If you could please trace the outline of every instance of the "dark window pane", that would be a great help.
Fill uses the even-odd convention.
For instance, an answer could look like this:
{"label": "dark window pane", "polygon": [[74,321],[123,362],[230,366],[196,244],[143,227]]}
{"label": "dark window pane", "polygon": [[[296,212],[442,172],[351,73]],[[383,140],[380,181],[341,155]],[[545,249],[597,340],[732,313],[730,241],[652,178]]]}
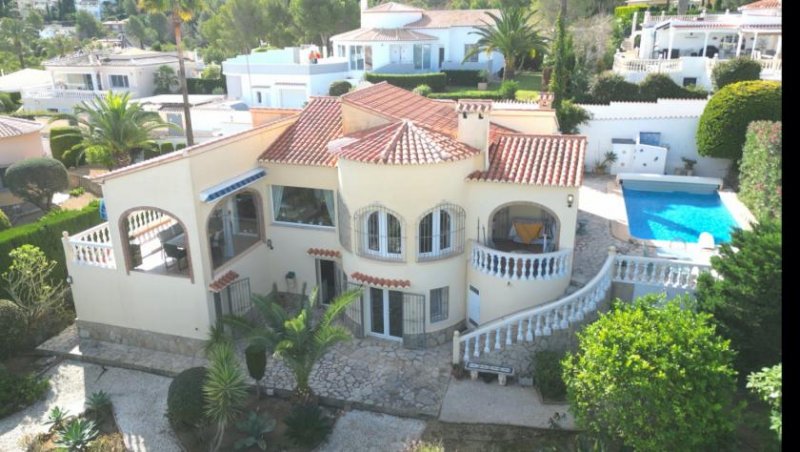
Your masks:
{"label": "dark window pane", "polygon": [[384,334],[384,318],[383,289],[370,288],[371,318],[371,332],[379,334]]}
{"label": "dark window pane", "polygon": [[403,293],[398,291],[389,291],[389,335],[396,337],[402,337],[403,333]]}

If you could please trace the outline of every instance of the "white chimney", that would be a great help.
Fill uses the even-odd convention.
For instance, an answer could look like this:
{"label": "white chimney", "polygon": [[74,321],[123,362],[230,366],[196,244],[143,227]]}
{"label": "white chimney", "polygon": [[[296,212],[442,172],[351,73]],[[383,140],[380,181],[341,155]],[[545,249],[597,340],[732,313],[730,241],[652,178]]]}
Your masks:
{"label": "white chimney", "polygon": [[458,101],[455,106],[458,116],[458,140],[480,151],[484,157],[484,168],[488,170],[489,164],[488,148],[489,146],[489,118],[492,107],[492,102],[485,100],[474,100],[464,99]]}

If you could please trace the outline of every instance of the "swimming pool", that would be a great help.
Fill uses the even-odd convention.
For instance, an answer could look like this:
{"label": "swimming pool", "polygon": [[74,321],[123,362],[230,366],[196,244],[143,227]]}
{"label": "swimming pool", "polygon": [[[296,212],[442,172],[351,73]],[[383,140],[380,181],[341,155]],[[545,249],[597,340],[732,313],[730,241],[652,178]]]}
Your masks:
{"label": "swimming pool", "polygon": [[731,232],[738,224],[722,202],[715,185],[689,184],[673,182],[639,181],[625,180],[622,188],[628,219],[630,235],[636,238],[643,239],[673,241],[684,241],[688,243],[697,243],[699,235],[703,232],[708,232],[713,235],[715,243],[728,243],[731,239]]}

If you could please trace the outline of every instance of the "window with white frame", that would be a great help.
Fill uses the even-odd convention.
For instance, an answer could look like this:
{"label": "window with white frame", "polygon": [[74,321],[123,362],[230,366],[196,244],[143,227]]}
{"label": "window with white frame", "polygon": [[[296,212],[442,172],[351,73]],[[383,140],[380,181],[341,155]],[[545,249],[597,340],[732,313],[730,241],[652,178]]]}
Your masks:
{"label": "window with white frame", "polygon": [[431,290],[429,299],[430,303],[430,319],[431,323],[447,320],[448,316],[449,310],[449,286]]}
{"label": "window with white frame", "polygon": [[479,60],[478,44],[466,44],[464,45],[465,49],[465,55],[469,55],[470,50],[476,52],[464,61],[471,62],[478,62]]}
{"label": "window with white frame", "polygon": [[346,57],[346,46],[344,45],[337,45],[337,56],[340,57]]}
{"label": "window with white frame", "polygon": [[349,62],[349,66],[350,70],[364,70],[365,63],[364,56],[364,46],[353,46],[349,46],[350,55]]}
{"label": "window with white frame", "polygon": [[414,58],[414,65],[415,69],[431,69],[431,44],[415,44],[413,52]]}
{"label": "window with white frame", "polygon": [[419,261],[437,259],[463,252],[465,212],[463,208],[452,204],[441,204],[423,215],[419,221],[418,232],[418,245],[417,256]]}
{"label": "window with white frame", "polygon": [[386,260],[404,260],[404,239],[403,235],[404,227],[400,216],[381,206],[370,206],[359,211],[356,215],[358,229],[356,232],[359,244],[359,254],[369,257],[374,257]]}
{"label": "window with white frame", "polygon": [[335,204],[333,190],[328,190],[299,187],[281,186],[273,185],[271,189],[274,221],[278,222],[327,227],[334,227]]}
{"label": "window with white frame", "polygon": [[110,75],[110,82],[112,88],[129,88],[129,80],[127,75]]}

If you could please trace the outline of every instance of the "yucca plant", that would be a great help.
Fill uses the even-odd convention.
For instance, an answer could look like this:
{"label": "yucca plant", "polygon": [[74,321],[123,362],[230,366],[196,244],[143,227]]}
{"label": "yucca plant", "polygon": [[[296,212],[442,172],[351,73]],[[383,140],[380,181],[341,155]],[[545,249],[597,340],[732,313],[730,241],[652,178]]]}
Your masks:
{"label": "yucca plant", "polygon": [[315,288],[309,298],[304,301],[302,308],[296,316],[292,317],[277,303],[272,295],[254,295],[252,299],[253,303],[267,323],[266,327],[254,324],[243,317],[235,316],[226,316],[223,321],[244,333],[249,341],[250,345],[261,345],[275,352],[293,372],[296,380],[296,394],[301,401],[306,402],[313,398],[313,393],[309,385],[309,378],[314,365],[334,344],[351,339],[349,331],[333,323],[344,311],[348,305],[360,297],[361,289],[354,289],[346,292],[335,298],[319,320],[314,320],[313,311],[317,303],[317,289]]}
{"label": "yucca plant", "polygon": [[266,450],[267,443],[263,436],[273,431],[276,427],[276,423],[275,419],[262,416],[252,410],[247,417],[236,424],[237,429],[248,436],[237,441],[234,445],[235,450],[245,449],[256,446],[261,450]]}
{"label": "yucca plant", "polygon": [[58,437],[54,444],[61,446],[71,452],[76,451],[85,451],[88,447],[90,442],[97,437],[99,433],[94,422],[90,420],[78,418],[74,420],[58,431]]}
{"label": "yucca plant", "polygon": [[247,395],[247,387],[246,378],[236,358],[233,347],[230,342],[222,341],[213,347],[209,355],[210,366],[203,387],[206,416],[217,425],[217,430],[211,444],[210,451],[218,451],[227,427],[240,413],[245,403]]}
{"label": "yucca plant", "polygon": [[55,406],[49,411],[47,422],[46,420],[45,425],[51,425],[50,430],[53,431],[57,431],[63,428],[65,422],[68,416],[68,411],[63,409],[59,406]]}

